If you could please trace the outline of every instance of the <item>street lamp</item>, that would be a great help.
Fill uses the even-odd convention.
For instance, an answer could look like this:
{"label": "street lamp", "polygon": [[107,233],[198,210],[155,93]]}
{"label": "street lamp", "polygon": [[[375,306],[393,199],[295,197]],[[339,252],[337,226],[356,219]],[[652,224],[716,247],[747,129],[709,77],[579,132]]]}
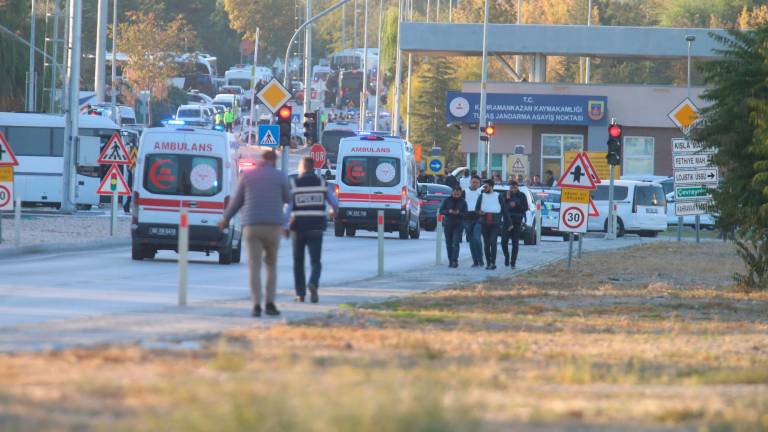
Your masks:
{"label": "street lamp", "polygon": [[[692,61],[691,56],[692,44],[696,39],[695,35],[687,35],[685,39],[688,45],[687,50],[687,97],[691,99],[691,65]],[[700,216],[695,214],[695,220],[696,242],[700,243]],[[681,241],[682,232],[683,216],[678,216],[678,241]],[[690,132],[686,135],[686,139],[690,141]]]}
{"label": "street lamp", "polygon": [[[484,126],[487,122],[486,116],[487,82],[488,54],[488,27],[489,5],[489,0],[485,0],[483,30],[483,37],[482,68],[482,73],[480,95],[480,115],[479,124]],[[481,138],[483,133],[479,131],[477,150],[477,169],[478,173],[482,173],[484,166],[484,144]]]}

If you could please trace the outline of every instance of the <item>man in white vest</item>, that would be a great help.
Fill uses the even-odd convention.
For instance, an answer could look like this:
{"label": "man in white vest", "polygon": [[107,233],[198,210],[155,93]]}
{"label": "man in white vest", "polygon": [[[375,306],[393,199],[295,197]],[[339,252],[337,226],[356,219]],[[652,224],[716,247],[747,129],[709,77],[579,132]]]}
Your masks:
{"label": "man in white vest", "polygon": [[464,188],[464,197],[467,204],[468,211],[464,219],[464,229],[469,244],[473,262],[473,267],[479,267],[483,265],[483,253],[481,227],[476,210],[476,204],[482,192],[480,188],[481,180],[477,175],[473,175],[468,188]]}
{"label": "man in white vest", "polygon": [[507,209],[505,204],[503,195],[493,190],[494,184],[493,180],[488,179],[483,183],[483,192],[478,199],[475,208],[480,222],[486,261],[486,270],[496,270],[495,260],[496,261],[498,237],[502,226],[507,222],[508,218]]}

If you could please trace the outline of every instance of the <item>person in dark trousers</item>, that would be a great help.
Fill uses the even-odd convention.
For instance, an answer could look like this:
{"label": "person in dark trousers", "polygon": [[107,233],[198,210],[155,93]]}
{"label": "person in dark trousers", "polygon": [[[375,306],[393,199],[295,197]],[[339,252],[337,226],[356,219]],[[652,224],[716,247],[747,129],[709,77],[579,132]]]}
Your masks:
{"label": "person in dark trousers", "polygon": [[476,210],[476,205],[482,192],[480,187],[481,183],[479,176],[473,174],[469,187],[464,189],[464,197],[468,207],[468,211],[464,218],[464,229],[471,253],[473,261],[473,267],[479,267],[483,265],[483,252],[481,226]]}
{"label": "person in dark trousers", "polygon": [[[314,173],[314,160],[310,157],[305,157],[299,162],[297,178],[291,180],[292,199],[286,208],[287,224],[292,238],[294,275],[296,298],[296,302],[304,302],[308,287],[311,303],[318,303],[319,299],[318,290],[321,271],[321,258],[323,234],[327,226],[326,209],[329,204],[336,211],[338,207],[338,203],[334,193],[327,185],[324,179]],[[309,251],[311,271],[308,285],[305,273],[305,248]]]}
{"label": "person in dark trousers", "polygon": [[463,229],[463,225],[464,217],[467,212],[467,204],[465,200],[462,196],[462,190],[458,185],[452,189],[451,197],[444,200],[440,208],[439,212],[443,217],[444,232],[449,263],[449,267],[455,268],[458,267],[458,262],[460,247],[460,242]]}
{"label": "person in dark trousers", "polygon": [[276,168],[277,154],[272,150],[263,152],[261,160],[257,167],[247,171],[241,176],[234,197],[225,210],[223,217],[218,226],[223,230],[229,226],[229,221],[242,208],[241,221],[243,228],[243,237],[248,250],[249,268],[249,281],[254,305],[252,315],[260,318],[262,310],[261,306],[262,294],[261,272],[262,260],[266,266],[266,296],[265,313],[274,316],[281,314],[275,305],[277,277],[277,261],[281,235],[285,220],[284,205],[289,203],[290,193],[288,181],[285,175]]}
{"label": "person in dark trousers", "polygon": [[[527,196],[519,190],[519,185],[516,181],[510,182],[510,188],[506,195],[505,204],[508,216],[507,221],[503,228],[502,235],[502,249],[505,259],[505,265],[515,269],[519,250],[519,242],[522,230],[522,226],[525,221],[527,212],[529,208]],[[510,239],[512,244],[511,255],[509,249],[509,243]]]}
{"label": "person in dark trousers", "polygon": [[480,221],[486,262],[486,269],[491,270],[496,269],[495,261],[496,261],[498,238],[501,228],[506,222],[508,217],[503,195],[493,190],[494,184],[493,180],[489,179],[484,182],[483,187],[483,192],[478,199],[475,208]]}

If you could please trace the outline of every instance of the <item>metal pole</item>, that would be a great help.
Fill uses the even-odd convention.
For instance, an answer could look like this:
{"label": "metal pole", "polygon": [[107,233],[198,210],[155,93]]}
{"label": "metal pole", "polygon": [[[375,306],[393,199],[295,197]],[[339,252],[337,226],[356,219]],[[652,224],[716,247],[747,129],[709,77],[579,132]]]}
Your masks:
{"label": "metal pole", "polygon": [[373,130],[375,131],[379,130],[379,111],[381,83],[381,76],[382,64],[380,60],[381,52],[381,42],[383,22],[383,0],[380,0],[379,11],[379,23],[378,40],[377,44],[379,52],[379,61],[377,65],[376,86],[375,104],[374,113],[374,121]]}
{"label": "metal pole", "polygon": [[[585,84],[590,84],[591,66],[591,57],[586,57],[585,74],[585,81],[584,79]],[[588,0],[587,22],[587,26],[590,27],[591,25],[592,0]]]}
{"label": "metal pole", "polygon": [[353,49],[357,50],[358,44],[358,36],[357,31],[358,33],[357,25],[358,13],[358,9],[357,0],[354,0],[353,17]]}
{"label": "metal pole", "polygon": [[26,110],[30,112],[35,112],[35,57],[36,33],[36,23],[35,8],[36,4],[35,0],[31,0],[30,30],[30,40],[29,59],[28,76],[27,99]]}
{"label": "metal pole", "polygon": [[364,0],[364,30],[363,67],[363,71],[362,88],[360,104],[360,129],[365,131],[365,123],[367,110],[368,92],[367,93],[368,85],[368,78],[367,69],[368,65],[367,61],[368,53],[368,0]]}
{"label": "metal pole", "polygon": [[[312,26],[311,24],[307,26],[305,33],[304,69],[304,87],[303,110],[302,114],[306,114],[310,111],[311,83],[312,46]],[[312,0],[306,0],[306,15],[308,21],[312,16]]]}
{"label": "metal pole", "polygon": [[20,247],[21,219],[21,195],[17,192],[15,197],[14,218],[15,224],[14,243],[15,247]]}
{"label": "metal pole", "polygon": [[[522,65],[522,57],[519,55],[515,55],[515,71],[520,77]],[[521,24],[522,4],[522,0],[517,0],[517,11],[516,24]]]}
{"label": "metal pole", "polygon": [[535,224],[536,244],[537,246],[541,245],[541,224],[542,214],[541,210],[542,204],[540,200],[536,202]]}
{"label": "metal pole", "polygon": [[377,272],[378,276],[383,276],[384,272],[384,211],[380,209],[377,213],[377,225],[378,247],[378,268]]}
{"label": "metal pole", "polygon": [[436,15],[435,22],[439,23],[440,21],[440,0],[436,0]]}
{"label": "metal pole", "polygon": [[568,269],[572,268],[573,249],[574,233],[572,232],[570,233],[569,234],[569,241],[568,262]]}
{"label": "metal pole", "polygon": [[[410,138],[411,110],[412,84],[412,54],[408,52],[408,63],[407,86],[406,109],[406,140],[409,142]],[[413,21],[413,4],[412,0],[409,4],[409,21]]]}
{"label": "metal pole", "polygon": [[615,172],[615,167],[610,165],[609,164],[610,172],[609,195],[608,223],[607,228],[607,234],[605,238],[608,240],[612,240],[616,238],[616,235],[614,223],[614,194]]}
{"label": "metal pole", "polygon": [[54,6],[55,11],[54,15],[53,30],[53,52],[52,56],[54,60],[51,62],[52,66],[52,71],[51,75],[49,101],[49,111],[52,113],[56,112],[56,102],[55,104],[57,87],[58,45],[60,40],[59,33],[60,5],[60,0],[56,0]]}
{"label": "metal pole", "polygon": [[484,142],[480,139],[482,136],[482,129],[487,122],[486,117],[487,79],[488,57],[488,27],[489,5],[489,0],[485,0],[483,31],[482,73],[480,95],[480,115],[478,131],[477,162],[477,172],[481,174],[484,169]]}
{"label": "metal pole", "polygon": [[[686,36],[686,41],[688,42],[687,57],[687,95],[690,100],[691,96],[691,80],[692,66],[691,68],[692,60],[691,53],[693,40],[695,42],[695,36],[691,35]],[[700,243],[700,215],[696,214],[695,217],[695,227],[696,243]],[[681,236],[682,217],[678,217],[678,240],[680,240]],[[686,134],[686,138],[690,143],[690,132]]]}
{"label": "metal pole", "polygon": [[401,93],[402,61],[402,55],[400,47],[400,26],[402,22],[403,4],[403,0],[398,0],[399,5],[398,12],[398,20],[397,43],[396,51],[395,84],[394,94],[395,98],[393,107],[392,120],[392,135],[399,136],[400,134],[400,115]]}
{"label": "metal pole", "polygon": [[69,33],[69,43],[70,47],[67,73],[68,91],[68,103],[66,128],[63,156],[63,175],[61,212],[73,212],[75,207],[72,200],[74,185],[74,156],[79,134],[79,91],[82,16],[82,0],[70,0]]}
{"label": "metal pole", "polygon": [[[443,214],[437,214],[436,233],[435,253],[436,253],[435,265],[441,265],[442,261],[442,253],[441,251],[442,247],[443,225],[442,223],[443,219]],[[449,262],[451,258],[449,255]]]}
{"label": "metal pole", "polygon": [[95,59],[95,65],[94,84],[96,103],[105,103],[105,66],[108,12],[108,0],[98,0],[97,31]]}
{"label": "metal pole", "polygon": [[452,18],[453,4],[453,0],[449,0],[449,23],[452,23]]}
{"label": "metal pole", "polygon": [[118,193],[116,188],[112,191],[111,198],[111,207],[110,230],[110,238],[115,236],[117,220]]}
{"label": "metal pole", "polygon": [[188,258],[189,240],[188,209],[186,208],[181,208],[180,213],[178,241],[178,299],[178,306],[186,306],[187,302],[188,278]]}
{"label": "metal pole", "polygon": [[113,5],[112,40],[112,52],[111,75],[111,101],[113,121],[117,122],[117,103],[116,103],[118,88],[116,74],[116,64],[117,58],[116,53],[117,21],[117,0],[113,0]]}
{"label": "metal pole", "polygon": [[343,5],[342,10],[342,33],[341,48],[342,50],[346,49],[346,5]]}
{"label": "metal pole", "polygon": [[[254,129],[255,119],[256,93],[256,75],[258,56],[258,50],[260,34],[260,29],[258,26],[255,33],[255,41],[253,65],[252,83],[251,92],[252,98],[250,112],[249,122],[249,126],[252,130],[249,130],[247,138],[247,143],[249,147],[252,143],[253,127]],[[306,97],[306,88],[305,90],[305,99]]]}
{"label": "metal pole", "polygon": [[583,239],[584,233],[580,233],[578,236],[578,258],[581,259],[582,257],[582,253]]}

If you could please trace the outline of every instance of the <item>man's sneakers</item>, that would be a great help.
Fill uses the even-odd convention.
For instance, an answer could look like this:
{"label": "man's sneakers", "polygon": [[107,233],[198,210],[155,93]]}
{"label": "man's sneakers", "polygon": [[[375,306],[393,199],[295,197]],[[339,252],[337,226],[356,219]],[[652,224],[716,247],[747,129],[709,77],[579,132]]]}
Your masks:
{"label": "man's sneakers", "polygon": [[[276,307],[274,303],[266,303],[265,310],[266,315],[275,316],[281,315],[279,311]],[[252,316],[255,317],[261,317],[262,309],[260,305],[256,305],[253,307]]]}
{"label": "man's sneakers", "polygon": [[313,303],[319,303],[318,287],[312,284],[308,284],[308,288],[310,292],[310,301]]}
{"label": "man's sneakers", "polygon": [[260,317],[262,312],[261,306],[259,305],[255,305],[252,312],[252,316],[255,317]]}

